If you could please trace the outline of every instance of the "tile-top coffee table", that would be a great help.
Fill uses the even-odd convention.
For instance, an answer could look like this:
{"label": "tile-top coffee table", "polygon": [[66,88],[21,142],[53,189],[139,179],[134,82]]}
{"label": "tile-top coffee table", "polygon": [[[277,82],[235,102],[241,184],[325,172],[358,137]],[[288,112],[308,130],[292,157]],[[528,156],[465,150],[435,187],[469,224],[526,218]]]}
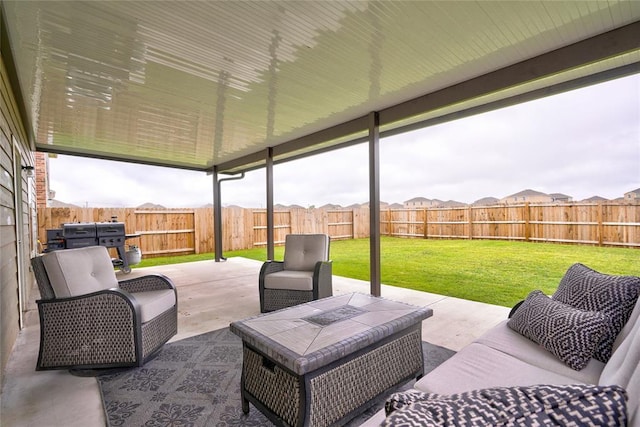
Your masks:
{"label": "tile-top coffee table", "polygon": [[421,321],[433,315],[430,308],[414,306],[364,294],[355,293],[330,297],[231,323],[230,329],[243,340],[243,366],[241,384],[243,411],[248,414],[250,402],[277,425],[317,427],[342,424],[367,407],[369,402],[389,389],[412,378],[422,376],[424,365],[421,342]]}

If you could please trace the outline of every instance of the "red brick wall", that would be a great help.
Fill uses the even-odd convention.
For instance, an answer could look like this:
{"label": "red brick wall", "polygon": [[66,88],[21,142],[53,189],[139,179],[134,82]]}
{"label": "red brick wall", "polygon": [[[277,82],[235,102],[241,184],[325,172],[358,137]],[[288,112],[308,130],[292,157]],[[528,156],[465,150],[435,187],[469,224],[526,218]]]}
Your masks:
{"label": "red brick wall", "polygon": [[37,152],[35,154],[36,191],[36,200],[38,209],[47,207],[48,203],[49,183],[49,176],[47,167],[48,165],[47,153]]}

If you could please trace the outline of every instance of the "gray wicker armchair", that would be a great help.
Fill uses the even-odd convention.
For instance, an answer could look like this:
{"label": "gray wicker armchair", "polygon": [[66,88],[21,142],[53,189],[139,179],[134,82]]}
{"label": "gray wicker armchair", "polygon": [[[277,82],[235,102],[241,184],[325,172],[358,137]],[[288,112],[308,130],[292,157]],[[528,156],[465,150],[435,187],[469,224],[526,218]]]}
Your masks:
{"label": "gray wicker armchair", "polygon": [[286,236],[285,245],[284,261],[268,261],[263,264],[259,276],[260,309],[262,313],[272,311],[326,297],[332,296],[332,262],[329,258],[330,239],[328,235],[322,234],[291,234]]}
{"label": "gray wicker armchair", "polygon": [[89,369],[134,366],[141,366],[177,332],[177,291],[171,280],[161,275],[149,275],[117,282],[110,255],[105,247],[94,246],[82,248],[56,251],[32,258],[31,262],[39,288],[41,299],[37,301],[40,320],[40,346],[36,370],[59,369]]}

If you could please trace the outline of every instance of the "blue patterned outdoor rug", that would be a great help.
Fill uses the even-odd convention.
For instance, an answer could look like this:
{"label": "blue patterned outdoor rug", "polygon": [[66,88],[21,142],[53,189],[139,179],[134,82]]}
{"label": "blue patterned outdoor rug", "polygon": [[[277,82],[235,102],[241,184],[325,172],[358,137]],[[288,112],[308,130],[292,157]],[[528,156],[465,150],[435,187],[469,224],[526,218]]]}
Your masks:
{"label": "blue patterned outdoor rug", "polygon": [[[193,427],[268,426],[274,425],[254,407],[250,406],[249,415],[244,415],[241,409],[240,382],[242,364],[242,343],[240,338],[230,332],[228,327],[171,343],[165,345],[155,358],[146,363],[143,367],[117,371],[97,376],[97,380],[102,393],[104,408],[110,427],[161,427],[170,426]],[[423,350],[425,354],[425,374],[454,354],[451,350],[423,342]],[[349,423],[350,427],[358,426],[384,406],[384,399],[380,399],[373,406]],[[408,388],[413,383],[409,383],[399,389]]]}

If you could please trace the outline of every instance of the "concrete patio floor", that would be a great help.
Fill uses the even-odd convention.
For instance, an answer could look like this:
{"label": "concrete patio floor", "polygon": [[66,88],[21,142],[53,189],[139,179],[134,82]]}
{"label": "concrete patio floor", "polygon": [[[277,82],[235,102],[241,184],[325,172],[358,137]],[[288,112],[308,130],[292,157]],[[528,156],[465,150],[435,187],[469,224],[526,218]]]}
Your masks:
{"label": "concrete patio floor", "polygon": [[[4,427],[39,427],[43,426],[88,427],[107,425],[96,379],[76,377],[65,371],[35,371],[39,340],[39,323],[35,299],[39,295],[36,287],[26,318],[26,326],[20,333],[9,360],[1,395],[0,425]],[[152,273],[161,273],[172,279],[178,290],[178,333],[172,341],[228,326],[230,322],[259,314],[258,279],[261,262],[242,258],[231,258],[224,262],[207,261],[137,269],[128,275],[117,274],[122,279]],[[423,339],[457,351],[490,328],[508,316],[509,308],[383,285],[381,295],[386,298],[432,308],[435,315],[423,322]],[[371,293],[368,282],[333,276],[334,295],[356,292]]]}

